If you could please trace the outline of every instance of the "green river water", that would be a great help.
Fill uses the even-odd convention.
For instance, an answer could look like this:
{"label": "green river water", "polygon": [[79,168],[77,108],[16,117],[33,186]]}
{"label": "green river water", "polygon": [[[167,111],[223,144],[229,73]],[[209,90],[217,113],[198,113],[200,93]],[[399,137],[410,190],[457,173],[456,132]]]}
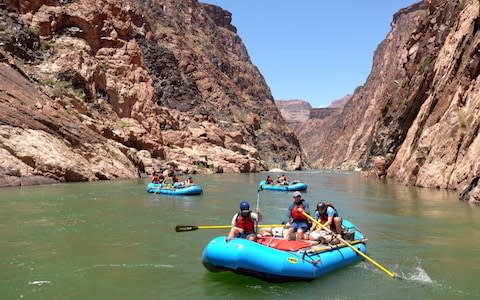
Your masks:
{"label": "green river water", "polygon": [[[480,299],[480,285],[476,282],[480,271],[480,209],[458,201],[457,193],[431,189],[419,189],[360,177],[357,173],[317,172],[286,173],[290,179],[301,179],[310,186],[304,196],[313,208],[319,200],[332,201],[343,216],[351,220],[368,238],[367,254],[386,268],[402,276],[404,280],[392,279],[369,262],[363,261],[309,282],[271,283],[229,272],[211,273],[202,266],[200,258],[203,247],[215,236],[226,234],[227,230],[202,230],[180,233],[174,231],[175,225],[228,225],[241,199],[249,200],[252,208],[256,203],[258,182],[267,174],[198,175],[193,178],[203,186],[204,192],[201,196],[170,196],[146,194],[145,189],[147,180],[66,184],[0,189],[0,299],[250,299]],[[291,200],[291,192],[262,191],[260,195],[260,206],[265,217],[264,223],[280,223]]]}

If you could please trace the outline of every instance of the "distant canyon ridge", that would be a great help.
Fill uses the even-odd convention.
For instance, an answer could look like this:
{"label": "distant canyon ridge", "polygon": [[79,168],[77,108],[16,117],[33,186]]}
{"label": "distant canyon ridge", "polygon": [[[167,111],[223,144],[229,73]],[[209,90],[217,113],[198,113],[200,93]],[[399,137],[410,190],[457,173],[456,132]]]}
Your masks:
{"label": "distant canyon ridge", "polygon": [[[281,100],[275,100],[276,105],[289,127],[293,129],[298,134],[296,130],[300,129],[303,123],[310,119],[317,119],[321,120],[334,115],[338,115],[351,97],[351,95],[347,95],[339,99],[335,100],[327,107],[317,108],[313,108],[308,101],[299,99]],[[308,141],[300,141],[301,145],[308,145]]]}

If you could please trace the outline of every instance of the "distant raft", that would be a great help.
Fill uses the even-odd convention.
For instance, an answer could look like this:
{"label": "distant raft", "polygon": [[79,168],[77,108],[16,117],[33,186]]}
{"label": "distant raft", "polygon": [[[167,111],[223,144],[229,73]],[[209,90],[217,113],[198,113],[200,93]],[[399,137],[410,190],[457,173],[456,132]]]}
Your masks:
{"label": "distant raft", "polygon": [[303,191],[307,189],[307,185],[305,183],[301,182],[293,182],[288,185],[268,184],[267,184],[265,180],[261,180],[259,184],[259,188],[262,190],[266,190],[287,191]]}
{"label": "distant raft", "polygon": [[[227,243],[224,236],[219,236],[210,241],[204,249],[202,255],[202,263],[209,271],[230,271],[255,277],[272,282],[311,280],[361,260],[361,256],[348,246],[342,243],[337,245],[319,244],[307,240],[293,241],[277,238],[267,237],[261,238],[256,242],[245,239],[235,238]],[[361,233],[348,220],[343,220],[343,227],[353,235],[353,240],[349,243],[361,252],[366,254],[366,240]]]}
{"label": "distant raft", "polygon": [[147,186],[147,192],[150,193],[160,194],[173,195],[198,195],[202,193],[203,191],[201,186],[196,184],[190,185],[182,186],[177,183],[173,185],[159,184],[149,183]]}

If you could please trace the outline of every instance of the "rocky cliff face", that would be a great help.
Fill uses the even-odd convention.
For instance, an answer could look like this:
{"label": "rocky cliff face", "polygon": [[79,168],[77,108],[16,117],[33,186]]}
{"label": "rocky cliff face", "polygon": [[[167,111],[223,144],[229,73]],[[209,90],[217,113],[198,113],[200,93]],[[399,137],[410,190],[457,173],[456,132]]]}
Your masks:
{"label": "rocky cliff face", "polygon": [[165,169],[188,173],[203,172],[254,172],[274,167],[297,169],[302,166],[299,143],[295,136],[287,127],[275,106],[271,93],[258,69],[252,64],[244,46],[230,22],[232,14],[214,6],[201,4],[194,0],[181,1],[167,0],[134,1],[106,0],[48,1],[10,1],[0,6],[0,185],[12,185],[62,181],[90,180],[137,177],[139,173]]}
{"label": "rocky cliff face", "polygon": [[317,136],[315,157],[308,157],[314,160],[313,165],[322,168],[336,168],[351,169],[359,167],[376,176],[394,178],[404,183],[425,187],[434,187],[460,190],[462,199],[477,203],[480,199],[480,188],[477,183],[480,176],[480,166],[477,158],[480,153],[480,140],[478,134],[480,126],[479,110],[480,104],[480,21],[478,0],[453,1],[437,0],[418,3],[400,11],[394,17],[391,31],[375,52],[372,70],[364,86],[358,88],[339,116],[311,124],[308,134]]}

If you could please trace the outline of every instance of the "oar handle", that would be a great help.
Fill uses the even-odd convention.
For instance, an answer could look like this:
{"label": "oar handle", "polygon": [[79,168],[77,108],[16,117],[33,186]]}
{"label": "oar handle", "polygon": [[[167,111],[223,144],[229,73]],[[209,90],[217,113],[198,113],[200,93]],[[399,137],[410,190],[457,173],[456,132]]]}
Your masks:
{"label": "oar handle", "polygon": [[[348,242],[342,238],[340,236],[339,240],[344,243],[349,247],[368,261],[384,272],[392,278],[399,278],[394,273],[388,270],[387,269],[376,262],[368,256],[353,246]],[[310,219],[313,222],[328,232],[331,232],[331,230],[316,220],[308,214],[306,212],[302,211],[303,215]]]}

